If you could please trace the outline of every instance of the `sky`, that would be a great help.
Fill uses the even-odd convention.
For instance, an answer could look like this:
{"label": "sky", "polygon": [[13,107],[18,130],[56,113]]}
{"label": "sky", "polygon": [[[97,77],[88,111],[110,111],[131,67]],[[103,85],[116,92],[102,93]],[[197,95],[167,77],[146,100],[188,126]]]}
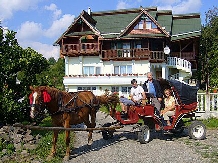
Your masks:
{"label": "sky", "polygon": [[39,53],[43,55],[46,59],[53,57],[58,60],[59,56],[59,47],[53,45],[57,39],[61,36],[74,20],[83,10],[87,11],[90,6],[92,12],[111,10],[122,9],[145,7],[157,7],[158,10],[172,10],[173,14],[177,14],[200,13],[202,22],[203,25],[205,22],[205,12],[214,7],[218,7],[218,1],[212,0],[0,0],[0,24],[4,29],[8,29],[17,32],[16,37],[20,46],[24,48],[30,47]]}

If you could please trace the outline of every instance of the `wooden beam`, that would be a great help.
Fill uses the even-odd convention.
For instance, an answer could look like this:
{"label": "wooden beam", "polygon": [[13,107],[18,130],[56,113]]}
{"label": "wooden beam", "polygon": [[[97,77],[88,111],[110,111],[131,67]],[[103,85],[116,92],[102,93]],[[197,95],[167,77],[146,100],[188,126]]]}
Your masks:
{"label": "wooden beam", "polygon": [[19,127],[27,129],[38,130],[58,130],[73,131],[86,131],[101,130],[113,130],[123,128],[123,126],[115,126],[107,127],[91,128],[72,128],[56,127],[43,127],[39,126],[25,125],[17,123],[18,124],[14,124],[13,127]]}

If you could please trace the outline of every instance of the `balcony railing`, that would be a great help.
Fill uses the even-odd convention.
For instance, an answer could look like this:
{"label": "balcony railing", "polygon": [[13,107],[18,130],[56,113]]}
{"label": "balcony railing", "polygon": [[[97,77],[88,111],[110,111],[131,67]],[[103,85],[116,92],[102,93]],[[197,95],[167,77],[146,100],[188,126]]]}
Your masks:
{"label": "balcony railing", "polygon": [[188,60],[195,60],[195,53],[193,52],[181,52],[181,54],[178,52],[171,52],[170,56],[173,57],[182,58]]}
{"label": "balcony railing", "polygon": [[191,72],[191,63],[188,61],[187,60],[175,57],[167,57],[167,65],[169,66],[176,67],[174,68],[185,70],[187,72]]}
{"label": "balcony railing", "polygon": [[164,60],[165,58],[164,52],[162,51],[151,51],[147,49],[141,48],[143,49],[122,49],[102,50],[101,59],[104,60],[125,59],[140,59],[157,60]]}
{"label": "balcony railing", "polygon": [[99,53],[98,48],[98,43],[81,43],[79,44],[64,44],[62,47],[62,54],[65,55],[78,55],[79,53],[84,54],[99,54],[98,51]]}

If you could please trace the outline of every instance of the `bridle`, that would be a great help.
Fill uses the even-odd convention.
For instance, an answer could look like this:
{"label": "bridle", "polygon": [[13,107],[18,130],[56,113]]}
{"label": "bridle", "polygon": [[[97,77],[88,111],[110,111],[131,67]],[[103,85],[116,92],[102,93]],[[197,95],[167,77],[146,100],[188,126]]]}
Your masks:
{"label": "bridle", "polygon": [[34,117],[32,117],[36,119],[40,119],[44,118],[44,116],[46,112],[47,104],[43,101],[43,97],[40,96],[39,98],[40,102],[38,104],[34,103],[33,104],[33,99],[32,102],[31,101],[31,97],[32,99],[34,98],[34,93],[38,93],[36,92],[33,93],[29,96],[33,96],[28,98],[30,98],[30,104],[31,112],[33,112],[32,108],[34,108]]}

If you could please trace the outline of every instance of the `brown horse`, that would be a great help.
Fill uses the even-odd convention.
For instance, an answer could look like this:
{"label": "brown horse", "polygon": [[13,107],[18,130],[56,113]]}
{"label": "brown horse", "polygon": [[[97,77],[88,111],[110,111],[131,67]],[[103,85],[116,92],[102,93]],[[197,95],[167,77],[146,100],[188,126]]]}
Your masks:
{"label": "brown horse", "polygon": [[[92,92],[88,91],[83,91],[74,93],[70,93],[63,91],[61,91],[55,88],[44,86],[40,86],[35,88],[31,87],[32,93],[29,98],[30,98],[31,109],[30,114],[31,118],[35,118],[47,109],[51,117],[52,121],[52,125],[55,127],[61,127],[70,128],[70,124],[71,125],[79,124],[84,122],[88,128],[94,128],[96,124],[96,113],[99,108],[99,103],[96,97]],[[65,134],[66,152],[64,160],[69,160],[70,153],[70,149],[69,145],[70,141],[70,131],[66,129]],[[49,158],[53,157],[56,153],[56,144],[58,136],[58,130],[54,130],[52,144],[51,153],[49,156]],[[88,145],[91,145],[92,141],[92,132],[94,131],[89,131],[88,138]],[[89,116],[92,118],[90,123]]]}
{"label": "brown horse", "polygon": [[100,96],[96,96],[101,106],[103,105],[104,106],[108,109],[108,113],[109,112],[111,117],[114,117],[115,115],[117,104],[119,104],[119,98],[117,93],[116,92],[114,93],[109,94],[109,93],[106,92],[106,93]]}

